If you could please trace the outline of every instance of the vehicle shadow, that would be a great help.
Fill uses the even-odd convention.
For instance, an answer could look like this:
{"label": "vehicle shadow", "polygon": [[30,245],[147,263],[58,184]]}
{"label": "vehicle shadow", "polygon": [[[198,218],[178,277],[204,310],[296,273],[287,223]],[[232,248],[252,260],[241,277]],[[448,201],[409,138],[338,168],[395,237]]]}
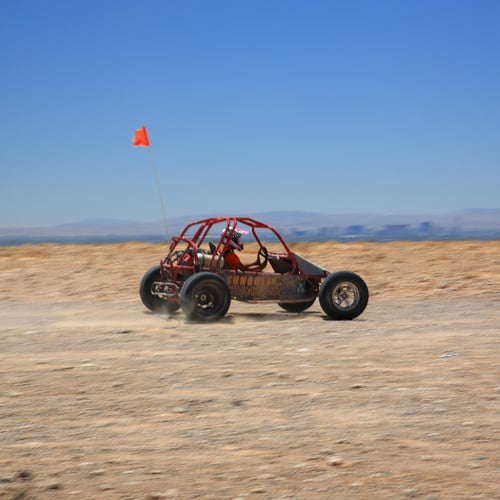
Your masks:
{"label": "vehicle shadow", "polygon": [[[367,319],[358,317],[351,320],[337,320],[330,317],[320,311],[305,311],[298,313],[293,313],[285,311],[265,312],[228,312],[224,317],[214,323],[229,324],[237,323],[239,320],[244,321],[263,322],[272,321],[287,322],[314,319],[320,319],[324,321],[340,322],[349,321],[363,322]],[[142,313],[151,316],[159,316],[166,320],[179,320],[196,324],[196,321],[191,321],[186,319],[181,311],[177,311],[173,313],[160,312],[160,311],[155,312],[146,310]]]}
{"label": "vehicle shadow", "polygon": [[297,321],[309,318],[317,318],[322,316],[322,312],[306,311],[299,313],[292,313],[284,311],[277,311],[275,312],[230,312],[220,321],[227,322],[234,322],[240,319],[259,322],[272,321]]}

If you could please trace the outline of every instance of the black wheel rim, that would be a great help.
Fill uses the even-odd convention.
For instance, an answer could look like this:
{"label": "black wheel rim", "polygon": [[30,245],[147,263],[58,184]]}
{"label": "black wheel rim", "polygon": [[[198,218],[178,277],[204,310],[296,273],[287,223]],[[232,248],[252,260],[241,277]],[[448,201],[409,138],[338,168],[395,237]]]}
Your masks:
{"label": "black wheel rim", "polygon": [[221,296],[220,290],[215,286],[211,286],[205,284],[205,285],[196,290],[194,294],[194,304],[196,309],[200,313],[204,315],[209,315],[215,313],[219,310],[223,303],[223,299]]}

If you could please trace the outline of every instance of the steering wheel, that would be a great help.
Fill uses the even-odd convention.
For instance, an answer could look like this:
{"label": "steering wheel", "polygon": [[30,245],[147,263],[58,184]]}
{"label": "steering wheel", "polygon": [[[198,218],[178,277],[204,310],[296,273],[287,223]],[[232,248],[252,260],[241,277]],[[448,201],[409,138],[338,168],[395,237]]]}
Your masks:
{"label": "steering wheel", "polygon": [[266,247],[261,246],[257,254],[257,261],[258,269],[260,270],[264,269],[267,264],[268,260],[268,251]]}

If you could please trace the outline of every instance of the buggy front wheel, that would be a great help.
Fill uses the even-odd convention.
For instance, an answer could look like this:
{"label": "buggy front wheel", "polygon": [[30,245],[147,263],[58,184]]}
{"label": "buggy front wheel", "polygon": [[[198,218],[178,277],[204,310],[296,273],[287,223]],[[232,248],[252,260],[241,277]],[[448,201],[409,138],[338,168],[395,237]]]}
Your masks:
{"label": "buggy front wheel", "polygon": [[350,320],[355,318],[361,314],[365,309],[367,305],[369,296],[368,287],[361,277],[354,273],[349,271],[340,271],[327,276],[320,286],[319,295],[320,305],[329,318],[336,320]]}

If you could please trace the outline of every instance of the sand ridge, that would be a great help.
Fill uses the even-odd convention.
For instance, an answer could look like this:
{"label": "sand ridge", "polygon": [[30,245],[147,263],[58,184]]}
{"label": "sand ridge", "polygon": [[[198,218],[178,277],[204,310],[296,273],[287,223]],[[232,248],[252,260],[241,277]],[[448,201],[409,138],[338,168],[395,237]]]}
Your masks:
{"label": "sand ridge", "polygon": [[[451,241],[447,242],[333,243],[329,242],[291,244],[292,250],[331,271],[347,269],[359,273],[368,284],[371,296],[392,296],[415,297],[457,295],[477,295],[500,292],[500,241]],[[53,244],[0,247],[0,300],[7,301],[46,299],[49,295],[66,300],[116,300],[133,297],[143,274],[150,267],[157,264],[167,251],[167,245],[132,242],[120,244],[86,245],[61,245]],[[253,260],[255,248],[249,244],[241,259]]]}

